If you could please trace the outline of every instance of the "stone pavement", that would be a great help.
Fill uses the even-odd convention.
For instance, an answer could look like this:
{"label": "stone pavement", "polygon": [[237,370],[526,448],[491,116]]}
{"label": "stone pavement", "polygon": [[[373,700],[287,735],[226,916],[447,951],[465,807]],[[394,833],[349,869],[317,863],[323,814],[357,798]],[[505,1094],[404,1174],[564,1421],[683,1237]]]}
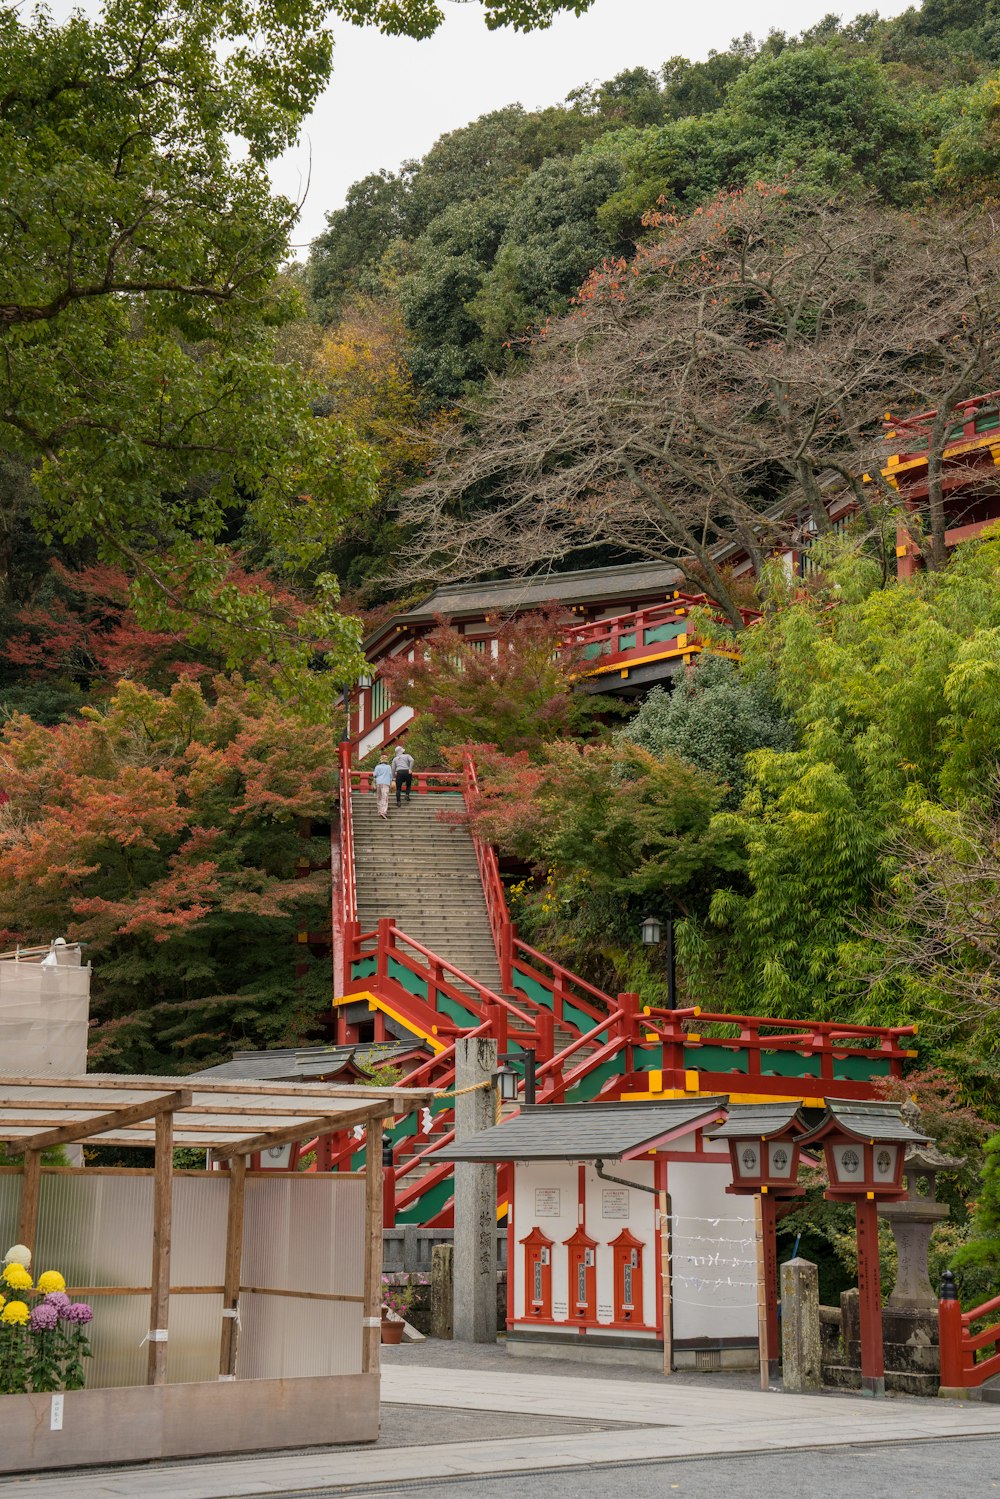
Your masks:
{"label": "stone pavement", "polygon": [[773,1453],[795,1453],[955,1438],[1000,1437],[1000,1406],[898,1398],[875,1402],[853,1395],[796,1396],[728,1386],[708,1376],[666,1380],[637,1379],[612,1367],[551,1373],[551,1366],[507,1359],[499,1350],[440,1349],[422,1345],[397,1356],[382,1370],[387,1438],[374,1447],[328,1448],[241,1458],[162,1464],[0,1480],[0,1499],[152,1499],[232,1499],[366,1493],[434,1480],[454,1482],[457,1495],[498,1474],[590,1474],[601,1466]]}

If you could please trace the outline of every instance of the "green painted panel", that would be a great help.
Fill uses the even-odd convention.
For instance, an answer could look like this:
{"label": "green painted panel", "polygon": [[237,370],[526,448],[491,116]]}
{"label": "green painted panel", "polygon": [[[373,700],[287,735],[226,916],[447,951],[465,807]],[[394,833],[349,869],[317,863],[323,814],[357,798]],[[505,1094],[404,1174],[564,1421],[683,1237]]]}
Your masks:
{"label": "green painted panel", "polygon": [[664,624],[644,631],[644,644],[649,644],[674,640],[687,629],[687,620],[679,623]]}
{"label": "green painted panel", "polygon": [[352,978],[360,979],[368,977],[377,973],[377,959],[373,957],[371,958],[352,963],[351,970]]}
{"label": "green painted panel", "polygon": [[595,659],[609,652],[609,644],[607,641],[599,642],[591,642],[584,647],[583,654],[586,659]]}
{"label": "green painted panel", "polygon": [[627,633],[623,633],[619,635],[618,648],[622,651],[634,648],[636,644],[636,633],[634,631]]}
{"label": "green painted panel", "polygon": [[735,1074],[746,1074],[748,1070],[748,1059],[745,1049],[730,1049],[719,1046],[706,1045],[697,1047],[685,1047],[684,1052],[684,1066],[689,1069],[719,1072],[731,1072]]}
{"label": "green painted panel", "polygon": [[622,1055],[619,1054],[594,1068],[579,1081],[566,1095],[566,1102],[583,1102],[591,1100],[597,1095],[605,1082],[622,1072]]}
{"label": "green painted panel", "polygon": [[821,1072],[820,1058],[816,1056],[804,1056],[796,1052],[762,1052],[760,1058],[762,1075],[788,1077],[819,1077]]}
{"label": "green painted panel", "polygon": [[439,993],[437,1000],[437,1009],[438,1013],[464,1027],[474,1027],[480,1025],[480,1019],[471,1008],[467,1008],[458,1001],[447,995]]}
{"label": "green painted panel", "polygon": [[552,990],[531,976],[515,970],[513,977],[515,999],[519,995],[551,1010],[553,1003],[553,997]]}
{"label": "green painted panel", "polygon": [[[453,1177],[449,1176],[429,1189],[406,1208],[397,1213],[397,1224],[413,1223],[424,1224],[446,1206],[454,1191]],[[405,1177],[399,1187],[404,1190],[406,1182]]]}
{"label": "green painted panel", "polygon": [[834,1078],[860,1080],[891,1075],[891,1064],[889,1058],[872,1055],[871,1057],[852,1056],[834,1059]]}
{"label": "green painted panel", "polygon": [[409,993],[421,999],[426,1001],[428,994],[427,982],[390,955],[388,961],[388,975],[397,982]]}
{"label": "green painted panel", "polygon": [[[576,1027],[581,1034],[585,1034],[591,1031],[596,1022],[594,1018],[564,1000],[563,1013],[566,1022],[570,1025]],[[598,1033],[595,1039],[603,1044],[607,1038],[606,1031]]]}

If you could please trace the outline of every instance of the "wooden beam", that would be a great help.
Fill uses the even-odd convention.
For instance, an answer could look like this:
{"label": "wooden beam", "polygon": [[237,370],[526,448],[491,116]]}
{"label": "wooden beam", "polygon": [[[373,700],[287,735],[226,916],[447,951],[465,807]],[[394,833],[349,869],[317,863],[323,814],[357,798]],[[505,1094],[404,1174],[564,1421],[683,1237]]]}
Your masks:
{"label": "wooden beam", "polygon": [[366,1107],[311,1119],[305,1119],[291,1126],[263,1132],[241,1140],[213,1147],[211,1153],[213,1161],[222,1161],[238,1155],[246,1156],[265,1149],[296,1142],[321,1134],[339,1131],[359,1123],[378,1123],[381,1130],[381,1120],[393,1114],[391,1105],[381,1105],[378,1099]]}
{"label": "wooden beam", "polygon": [[27,1247],[34,1253],[36,1246],[37,1228],[40,1197],[41,1154],[38,1149],[29,1148],[25,1150],[22,1171],[22,1182],[18,1224],[18,1242]]}
{"label": "wooden beam", "polygon": [[168,1348],[165,1339],[169,1321],[170,1265],[172,1235],[173,1121],[172,1112],[161,1112],[156,1117],[156,1132],[153,1192],[152,1255],[149,1341],[148,1348],[147,1384],[160,1386],[166,1382]]}
{"label": "wooden beam", "polygon": [[[199,1080],[195,1091],[203,1096],[237,1094],[267,1097],[294,1097],[319,1101],[341,1098],[358,1100],[366,1097],[384,1101],[402,1100],[412,1106],[433,1098],[436,1090],[433,1086],[417,1088],[375,1086],[366,1084],[350,1085],[297,1084],[238,1082],[211,1083]],[[0,1077],[0,1096],[5,1087],[34,1088],[42,1095],[63,1089],[98,1090],[126,1090],[135,1092],[156,1093],[165,1083],[186,1084],[190,1079],[178,1078],[132,1077],[123,1075],[119,1077],[85,1076],[71,1079],[38,1077]]]}
{"label": "wooden beam", "polygon": [[246,1156],[237,1156],[231,1160],[227,1201],[227,1230],[224,1271],[223,1306],[219,1369],[220,1377],[231,1378],[235,1376],[238,1335],[237,1321],[242,1257],[246,1168]]}
{"label": "wooden beam", "polygon": [[378,1373],[380,1366],[383,1243],[382,1226],[383,1203],[382,1198],[383,1178],[382,1157],[383,1119],[372,1119],[367,1132],[365,1178],[364,1298],[362,1338],[362,1373]]}
{"label": "wooden beam", "polygon": [[127,1106],[64,1125],[24,1139],[23,1143],[26,1150],[38,1151],[85,1139],[111,1129],[122,1128],[158,1117],[163,1113],[185,1108],[190,1105],[192,1097],[190,1090],[178,1090],[148,1101]]}

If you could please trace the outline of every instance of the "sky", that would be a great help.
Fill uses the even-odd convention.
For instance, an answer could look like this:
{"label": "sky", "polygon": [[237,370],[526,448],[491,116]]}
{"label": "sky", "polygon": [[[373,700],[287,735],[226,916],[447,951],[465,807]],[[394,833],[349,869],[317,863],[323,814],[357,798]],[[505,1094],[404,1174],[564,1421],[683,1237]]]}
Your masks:
{"label": "sky", "polygon": [[[297,201],[306,195],[295,240],[302,250],[324,228],[326,212],[340,207],[352,182],[380,168],[395,170],[404,160],[422,156],[439,136],[503,105],[518,101],[528,108],[561,102],[571,89],[639,65],[654,69],[675,54],[703,60],[712,49],[724,50],[733,36],[749,31],[761,38],[774,28],[798,33],[831,12],[849,18],[872,7],[866,0],[845,4],[832,0],[715,0],[712,4],[671,0],[598,0],[584,17],[560,16],[548,31],[525,34],[487,31],[479,4],[446,2],[447,21],[431,39],[419,42],[337,23],[334,76],[304,129],[301,142],[276,162],[272,174],[275,189]],[[885,0],[877,7],[883,16],[899,15],[913,0]]]}

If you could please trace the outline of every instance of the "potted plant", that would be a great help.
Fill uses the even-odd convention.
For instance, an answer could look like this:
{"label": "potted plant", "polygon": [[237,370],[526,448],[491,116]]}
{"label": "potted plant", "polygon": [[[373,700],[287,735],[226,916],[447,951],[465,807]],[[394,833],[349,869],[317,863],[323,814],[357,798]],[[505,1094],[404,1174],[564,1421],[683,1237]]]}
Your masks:
{"label": "potted plant", "polygon": [[401,1344],[407,1314],[418,1292],[418,1285],[407,1279],[397,1279],[390,1275],[382,1275],[382,1306],[381,1341],[385,1344]]}

